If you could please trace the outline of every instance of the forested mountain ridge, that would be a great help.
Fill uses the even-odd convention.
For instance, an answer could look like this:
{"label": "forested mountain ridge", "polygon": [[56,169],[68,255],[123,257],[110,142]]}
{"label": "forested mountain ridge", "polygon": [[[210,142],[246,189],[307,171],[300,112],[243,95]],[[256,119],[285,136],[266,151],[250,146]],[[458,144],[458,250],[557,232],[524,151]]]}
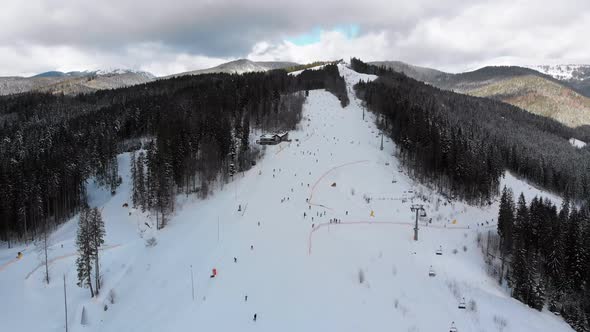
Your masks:
{"label": "forested mountain ridge", "polygon": [[454,74],[393,61],[371,62],[378,66],[383,66],[404,74],[417,80],[422,81],[442,89],[483,97],[493,98],[522,108],[533,113],[553,118],[569,126],[574,127],[590,124],[590,96],[584,89],[580,89],[569,80],[565,80],[538,71],[534,69],[515,66],[488,66],[474,71]]}
{"label": "forested mountain ridge", "polygon": [[166,77],[175,77],[187,75],[196,75],[212,73],[233,73],[240,74],[250,72],[263,72],[271,70],[280,69],[297,66],[299,64],[292,62],[270,61],[253,61],[246,59],[240,59],[224,63],[214,67],[203,69],[173,74]]}
{"label": "forested mountain ridge", "polygon": [[[484,253],[486,261],[501,284],[507,281],[512,297],[541,312],[545,308],[561,316],[577,331],[590,330],[588,299],[590,295],[590,257],[586,254],[590,247],[590,211],[588,202],[590,154],[588,150],[569,147],[566,138],[571,130],[553,120],[535,115],[501,102],[444,91],[385,68],[367,65],[354,58],[351,63],[357,70],[381,76],[371,83],[359,82],[354,89],[366,101],[368,109],[379,114],[378,125],[399,145],[400,160],[417,178],[444,193],[483,203],[498,194],[498,184],[505,168],[531,182],[560,194],[564,199],[560,210],[548,198],[534,197],[528,203],[522,193],[513,193],[510,188],[503,188],[498,215],[498,237],[490,249],[490,236],[488,232],[487,249]],[[570,200],[571,195],[577,199],[574,205]]]}
{"label": "forested mountain ridge", "polygon": [[379,79],[370,83],[360,82],[356,87],[357,92],[366,102],[369,109],[382,115],[381,127],[400,145],[403,160],[425,182],[429,182],[443,192],[483,203],[498,193],[498,181],[504,170],[508,169],[522,177],[549,190],[581,200],[588,199],[590,192],[590,174],[586,171],[590,165],[590,151],[586,149],[574,149],[568,142],[569,137],[584,136],[584,130],[566,127],[553,120],[530,113],[501,102],[454,93],[425,84],[391,70],[366,64],[354,58],[350,63],[356,71],[381,75]]}
{"label": "forested mountain ridge", "polygon": [[578,65],[570,64],[568,65],[541,65],[531,66],[529,67],[565,82],[576,89],[580,93],[590,98],[590,65]]}
{"label": "forested mountain ridge", "polygon": [[497,99],[529,111],[533,113],[552,118],[571,127],[590,124],[590,98],[581,95],[561,84],[533,75],[524,75],[492,83],[466,91],[470,95]]}
{"label": "forested mountain ridge", "polygon": [[142,164],[146,181],[140,189],[144,198],[141,207],[154,210],[164,224],[168,213],[173,209],[173,196],[180,192],[198,192],[202,195],[208,194],[208,184],[221,176],[227,178],[229,165],[233,164],[234,171],[245,169],[258,153],[254,147],[249,147],[250,127],[265,130],[291,129],[298,123],[304,96],[301,92],[310,89],[325,88],[338,96],[343,104],[348,102],[345,85],[336,67],[332,65],[321,70],[305,71],[298,76],[290,76],[284,70],[240,75],[212,74],[167,79],[115,90],[105,90],[75,96],[29,93],[0,97],[0,194],[3,198],[0,203],[0,236],[7,241],[13,238],[35,238],[38,230],[45,224],[55,225],[76,213],[86,203],[85,182],[91,178],[115,191],[120,181],[117,171],[117,153],[140,148],[139,138],[147,138],[148,142]]}
{"label": "forested mountain ridge", "polygon": [[81,93],[90,93],[98,90],[119,88],[149,82],[154,80],[155,76],[148,72],[120,69],[113,70],[79,71],[65,73],[56,71],[46,72],[30,77],[0,77],[0,95],[4,95],[28,92],[31,91],[73,95]]}

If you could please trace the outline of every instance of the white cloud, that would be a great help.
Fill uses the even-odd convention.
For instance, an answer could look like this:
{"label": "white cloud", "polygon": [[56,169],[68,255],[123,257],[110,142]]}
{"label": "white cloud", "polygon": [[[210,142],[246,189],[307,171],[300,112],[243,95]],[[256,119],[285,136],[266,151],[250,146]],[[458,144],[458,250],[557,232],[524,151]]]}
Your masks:
{"label": "white cloud", "polygon": [[373,33],[368,33],[358,37],[350,39],[343,33],[339,31],[325,31],[321,33],[319,42],[306,45],[297,45],[288,41],[283,41],[276,44],[272,44],[266,41],[260,42],[254,45],[251,52],[247,55],[248,59],[259,61],[276,61],[280,60],[291,61],[302,63],[312,62],[318,60],[335,60],[343,58],[347,60],[354,56],[364,59],[368,61],[382,59],[388,56],[389,50],[388,42],[385,31]]}
{"label": "white cloud", "polygon": [[[517,64],[522,63],[590,62],[590,44],[586,41],[590,25],[590,2],[586,0],[445,0],[367,0],[363,1],[329,0],[322,1],[310,0],[289,1],[257,0],[244,1],[232,0],[169,0],[163,6],[161,0],[143,0],[140,9],[136,0],[79,1],[75,0],[44,0],[28,1],[6,0],[0,11],[0,75],[30,74],[52,69],[71,70],[121,66],[152,71],[160,75],[212,66],[227,60],[243,57],[259,60],[290,60],[300,62],[356,56],[366,60],[399,60],[454,72],[497,61],[513,61]],[[319,42],[302,47],[286,41],[317,28],[327,29],[345,25],[360,26],[359,36],[351,39],[336,31],[323,31]]]}
{"label": "white cloud", "polygon": [[157,76],[162,76],[196,69],[212,67],[221,63],[232,60],[232,58],[218,58],[179,52],[156,43],[145,43],[126,47],[122,52],[106,52],[94,49],[89,50],[66,46],[50,46],[24,45],[16,47],[0,47],[0,63],[10,65],[3,68],[2,76],[31,76],[45,71],[56,70],[65,72],[69,71],[117,68],[128,68],[142,70],[150,72]]}

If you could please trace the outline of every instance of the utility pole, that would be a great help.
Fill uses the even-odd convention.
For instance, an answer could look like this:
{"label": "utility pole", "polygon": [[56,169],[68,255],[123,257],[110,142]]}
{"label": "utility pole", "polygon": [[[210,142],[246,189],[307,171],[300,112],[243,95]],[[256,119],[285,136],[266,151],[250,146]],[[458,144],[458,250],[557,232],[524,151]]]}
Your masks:
{"label": "utility pole", "polygon": [[194,283],[193,272],[192,265],[190,265],[191,274],[191,278],[192,292],[192,299],[194,302]]}
{"label": "utility pole", "polygon": [[66,284],[65,277],[65,273],[63,276],[64,298],[65,314],[65,331],[68,332],[68,318],[67,301]]}
{"label": "utility pole", "polygon": [[418,241],[418,230],[419,232],[418,223],[419,212],[421,211],[425,211],[422,204],[412,204],[411,209],[411,211],[416,213],[415,223],[414,234],[414,241]]}
{"label": "utility pole", "polygon": [[383,146],[383,133],[381,130],[381,143],[380,150],[382,151],[384,147]]}
{"label": "utility pole", "polygon": [[490,239],[490,230],[488,230],[487,235],[487,242],[486,249],[486,253],[489,257],[489,253]]}

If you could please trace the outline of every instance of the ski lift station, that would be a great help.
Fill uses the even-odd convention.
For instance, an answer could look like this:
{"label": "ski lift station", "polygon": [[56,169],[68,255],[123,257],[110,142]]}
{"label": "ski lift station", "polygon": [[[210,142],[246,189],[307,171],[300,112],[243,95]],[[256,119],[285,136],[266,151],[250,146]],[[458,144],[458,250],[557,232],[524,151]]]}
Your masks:
{"label": "ski lift station", "polygon": [[281,132],[277,133],[269,134],[264,134],[260,136],[259,140],[255,141],[259,144],[262,145],[274,145],[279,144],[279,143],[284,141],[288,141],[288,132]]}

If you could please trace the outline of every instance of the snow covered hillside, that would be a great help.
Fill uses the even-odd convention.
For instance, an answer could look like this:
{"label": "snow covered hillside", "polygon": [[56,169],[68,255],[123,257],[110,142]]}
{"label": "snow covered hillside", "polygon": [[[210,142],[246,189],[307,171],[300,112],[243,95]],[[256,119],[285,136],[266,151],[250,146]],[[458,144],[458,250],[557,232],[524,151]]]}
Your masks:
{"label": "snow covered hillside", "polygon": [[51,93],[57,94],[61,93],[73,95],[75,94],[92,92],[97,90],[112,89],[141,84],[153,81],[156,77],[152,74],[148,72],[128,69],[101,69],[101,70],[66,72],[68,73],[53,71],[44,73],[31,77],[0,77],[0,95],[12,94],[33,91]]}
{"label": "snow covered hillside", "polygon": [[164,78],[177,77],[187,75],[195,75],[215,73],[226,73],[241,74],[251,72],[263,72],[275,69],[279,69],[299,65],[296,63],[291,62],[265,61],[253,61],[246,59],[240,59],[232,61],[210,68],[191,71],[170,75]]}
{"label": "snow covered hillside", "polygon": [[590,77],[588,74],[590,71],[590,65],[576,64],[563,64],[561,65],[532,65],[527,67],[548,75],[560,80],[585,79]]}
{"label": "snow covered hillside", "polygon": [[[477,234],[495,230],[498,202],[483,208],[449,201],[413,181],[395,159],[393,142],[384,137],[384,149],[372,114],[363,111],[360,101],[353,96],[352,84],[375,77],[359,74],[340,64],[339,69],[347,82],[351,104],[342,109],[337,98],[325,91],[310,91],[298,131],[290,132],[291,142],[266,147],[264,158],[255,166],[205,200],[179,196],[176,214],[162,231],[154,231],[155,222],[148,215],[123,206],[130,201],[129,154],[121,155],[118,160],[124,182],[115,195],[91,187],[91,206],[101,206],[106,224],[106,243],[101,255],[104,284],[99,298],[90,299],[88,290],[76,287],[75,250],[76,218],[61,226],[52,236],[51,283],[46,287],[33,246],[0,249],[0,310],[3,329],[7,331],[64,331],[62,276],[66,276],[68,296],[68,320],[70,331],[349,331],[448,331],[453,322],[459,331],[572,331],[559,317],[546,311],[538,312],[510,297],[508,291],[487,275],[482,255],[476,244]],[[559,198],[542,192],[506,173],[503,183],[530,199],[541,194],[560,204]],[[414,213],[410,210],[411,204],[423,204],[427,214],[420,222],[419,242],[413,241]],[[146,241],[154,236],[158,245],[146,247]],[[462,297],[468,305],[466,310],[457,309]],[[21,260],[14,259],[18,251],[25,252]],[[81,325],[83,310],[87,325]],[[218,276],[209,277],[215,267]],[[110,302],[109,293],[114,294],[114,304]],[[436,275],[430,278],[430,268]],[[442,255],[435,254],[442,247]]]}

